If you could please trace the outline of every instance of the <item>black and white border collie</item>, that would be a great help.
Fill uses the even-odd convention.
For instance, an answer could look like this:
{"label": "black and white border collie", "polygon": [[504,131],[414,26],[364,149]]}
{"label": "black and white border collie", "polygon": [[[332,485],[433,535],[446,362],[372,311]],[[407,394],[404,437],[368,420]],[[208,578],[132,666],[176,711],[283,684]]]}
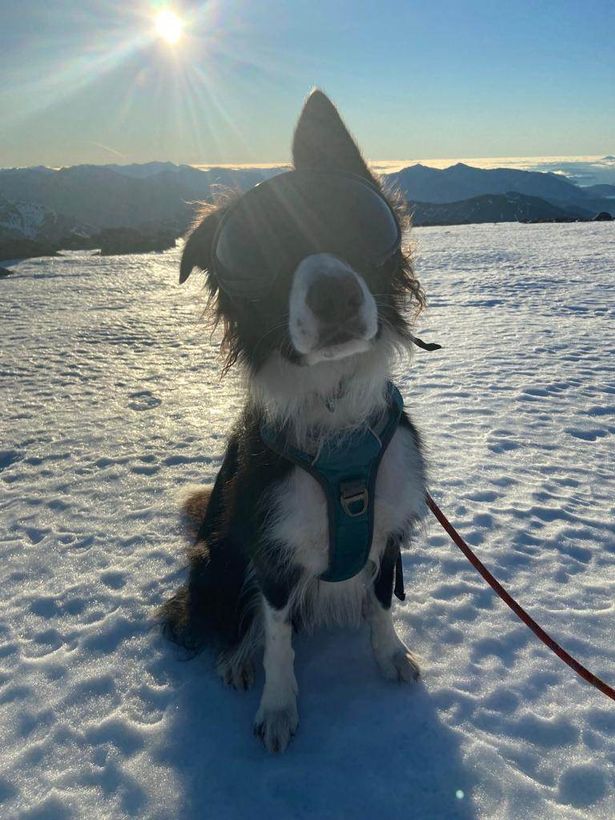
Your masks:
{"label": "black and white border collie", "polygon": [[[312,474],[265,446],[261,434],[263,422],[283,432],[292,446],[309,450],[342,438],[385,411],[391,368],[399,353],[410,351],[412,340],[410,322],[425,302],[409,258],[399,247],[387,265],[377,267],[351,253],[311,252],[276,274],[275,286],[262,296],[246,277],[246,289],[227,287],[213,258],[217,232],[234,202],[209,207],[187,238],[182,257],[180,281],[184,281],[195,266],[206,273],[211,306],[224,332],[225,367],[238,363],[247,372],[247,397],[213,488],[194,488],[183,506],[195,543],[189,553],[189,579],[161,609],[164,634],[193,653],[209,645],[219,650],[217,669],[225,682],[241,690],[253,684],[255,656],[264,649],[265,684],[253,729],[269,751],[283,751],[298,728],[297,683],[294,672],[293,627],[368,622],[375,659],[385,678],[409,682],[419,678],[418,662],[396,633],[390,612],[399,542],[408,538],[425,511],[425,469],[417,433],[405,412],[380,462],[376,478],[371,548],[364,569],[348,580],[330,583],[321,579],[328,566],[329,524],[325,494]],[[330,100],[317,89],[307,99],[296,127],[293,144],[294,169],[328,175],[344,174],[359,178],[376,190],[402,228],[406,219],[398,202],[387,200]],[[269,271],[258,271],[267,282]]]}

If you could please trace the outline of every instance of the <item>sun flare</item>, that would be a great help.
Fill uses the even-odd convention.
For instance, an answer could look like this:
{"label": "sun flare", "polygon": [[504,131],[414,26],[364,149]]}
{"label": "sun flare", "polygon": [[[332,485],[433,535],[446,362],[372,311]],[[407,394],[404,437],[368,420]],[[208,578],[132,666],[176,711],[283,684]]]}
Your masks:
{"label": "sun flare", "polygon": [[163,40],[170,45],[175,45],[179,40],[182,34],[183,26],[183,22],[173,11],[166,9],[157,14],[155,20],[155,29],[158,36]]}

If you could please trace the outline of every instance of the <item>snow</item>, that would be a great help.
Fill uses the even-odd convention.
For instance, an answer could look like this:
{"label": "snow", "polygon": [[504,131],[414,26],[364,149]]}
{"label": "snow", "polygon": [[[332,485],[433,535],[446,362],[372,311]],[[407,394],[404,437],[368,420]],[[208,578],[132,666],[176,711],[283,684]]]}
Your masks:
{"label": "snow", "polygon": [[46,223],[53,223],[55,216],[54,212],[42,205],[25,202],[8,202],[0,196],[0,231],[4,228],[10,233],[32,239],[38,237]]}
{"label": "snow", "polygon": [[[178,250],[158,255],[106,258],[80,253],[19,263],[13,276],[1,282],[0,434],[0,816],[8,818],[327,818],[393,816],[420,818],[612,818],[615,814],[615,713],[611,701],[576,677],[497,599],[432,518],[404,554],[407,600],[394,609],[401,636],[423,659],[423,683],[411,688],[380,679],[364,632],[334,631],[296,638],[301,725],[286,755],[269,757],[250,733],[263,676],[247,695],[224,689],[207,654],[186,664],[151,624],[155,608],[185,576],[175,494],[186,484],[213,480],[242,391],[238,379],[219,379],[215,346],[199,319],[204,304],[198,275],[177,288]],[[540,623],[597,675],[615,683],[614,609],[615,573],[614,475],[615,391],[615,230],[609,222],[562,225],[490,225],[416,229],[417,267],[430,298],[418,335],[445,345],[438,353],[417,352],[413,366],[400,368],[398,383],[426,444],[433,495],[488,566]]]}

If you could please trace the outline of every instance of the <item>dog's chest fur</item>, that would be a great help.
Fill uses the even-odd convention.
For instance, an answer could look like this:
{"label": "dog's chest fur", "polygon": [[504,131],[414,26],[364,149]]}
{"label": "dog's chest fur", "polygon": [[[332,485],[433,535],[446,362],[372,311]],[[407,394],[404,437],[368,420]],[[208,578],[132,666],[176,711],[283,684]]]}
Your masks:
{"label": "dog's chest fur", "polygon": [[361,573],[347,581],[328,583],[318,581],[319,576],[327,569],[329,541],[327,506],[324,492],[316,480],[301,467],[294,467],[289,476],[272,488],[269,539],[279,549],[285,551],[287,560],[303,570],[303,581],[297,596],[297,606],[309,610],[309,620],[320,622],[349,622],[360,618],[361,599],[367,583],[372,580],[388,539],[393,535],[407,536],[413,522],[424,515],[425,485],[423,463],[413,431],[404,425],[397,429],[381,461],[376,480],[373,539],[368,563]]}

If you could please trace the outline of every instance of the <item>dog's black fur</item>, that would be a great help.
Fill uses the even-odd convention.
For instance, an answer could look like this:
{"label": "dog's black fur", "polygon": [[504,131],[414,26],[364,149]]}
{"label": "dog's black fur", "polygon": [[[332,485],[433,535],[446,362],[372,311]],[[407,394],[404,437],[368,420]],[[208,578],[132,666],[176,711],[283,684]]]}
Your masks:
{"label": "dog's black fur", "polygon": [[[263,502],[264,496],[272,484],[285,478],[292,469],[292,465],[265,446],[260,436],[261,416],[249,407],[243,413],[232,434],[199,531],[197,544],[191,551],[188,583],[164,606],[164,626],[169,638],[193,651],[198,651],[209,641],[213,640],[219,649],[227,649],[237,645],[249,629],[254,614],[255,600],[260,588],[274,606],[283,607],[290,593],[295,572],[276,566],[275,555],[265,558],[267,506]],[[255,569],[254,583],[245,584],[250,564]]]}
{"label": "dog's black fur", "polygon": [[[276,552],[268,549],[267,528],[267,496],[271,487],[286,478],[294,465],[265,446],[260,435],[262,416],[249,407],[242,416],[231,435],[224,458],[197,534],[197,544],[189,551],[190,567],[188,582],[162,607],[163,630],[168,638],[196,654],[209,643],[221,650],[236,647],[249,630],[260,591],[277,610],[284,607],[301,574],[299,567],[290,565]],[[391,607],[395,562],[399,541],[408,536],[409,531],[393,536],[383,555],[375,584],[376,595],[385,609]],[[409,430],[420,448],[419,434],[405,412],[399,424]],[[254,571],[254,581],[245,585],[250,566]]]}
{"label": "dog's black fur", "polygon": [[[272,489],[282,484],[296,467],[265,446],[259,433],[265,410],[249,398],[230,438],[224,459],[211,494],[203,493],[188,504],[194,530],[198,530],[195,546],[191,549],[188,581],[162,608],[162,624],[167,637],[195,653],[209,643],[223,652],[232,652],[247,639],[263,600],[275,611],[283,611],[303,577],[304,569],[271,543],[269,513]],[[229,299],[211,269],[212,238],[229,201],[218,208],[208,207],[187,239],[181,263],[180,281],[184,281],[195,266],[207,273],[207,287],[216,321],[222,325],[226,369],[239,360],[253,379],[276,353],[295,367],[308,366],[294,347],[286,323],[292,276],[278,283],[272,297],[258,303]],[[342,170],[363,176],[377,185],[330,100],[318,90],[309,97],[298,123],[293,144],[295,168]],[[424,305],[423,292],[413,273],[409,257],[400,251],[383,271],[365,267],[357,269],[376,301],[378,312],[378,337],[386,329],[401,345],[411,339],[409,318]],[[407,536],[412,524],[411,515],[400,530],[389,533],[375,573],[374,593],[384,610],[390,609],[395,563],[399,540]],[[411,434],[416,450],[420,453],[418,434],[405,413],[400,424]],[[273,750],[285,747],[288,737],[265,742]],[[424,483],[423,466],[418,455],[416,482]]]}

